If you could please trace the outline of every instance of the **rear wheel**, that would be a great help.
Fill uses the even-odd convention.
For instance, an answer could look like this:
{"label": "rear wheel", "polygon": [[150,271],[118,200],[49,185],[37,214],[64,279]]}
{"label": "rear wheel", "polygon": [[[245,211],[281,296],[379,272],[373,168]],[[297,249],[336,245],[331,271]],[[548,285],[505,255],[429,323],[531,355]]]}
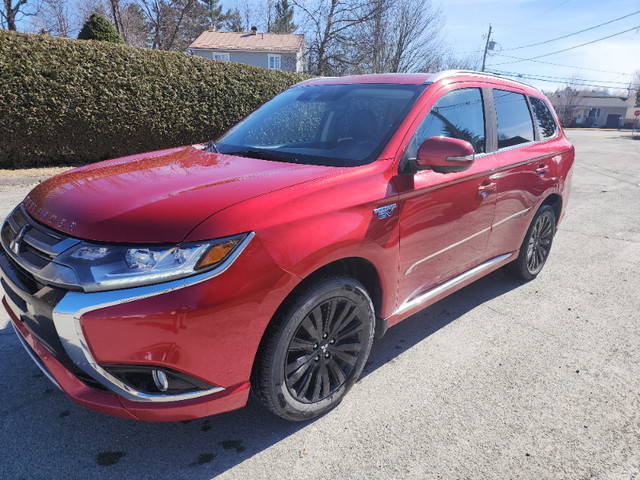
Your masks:
{"label": "rear wheel", "polygon": [[521,246],[518,258],[510,265],[512,273],[526,280],[530,280],[536,277],[542,269],[549,255],[555,233],[556,218],[555,213],[552,207],[548,205],[543,205],[536,213],[531,223]]}
{"label": "rear wheel", "polygon": [[354,279],[346,277],[334,277],[321,280],[303,292],[267,333],[257,360],[252,380],[254,392],[267,408],[277,415],[289,420],[305,420],[318,416],[336,406],[359,377],[367,360],[373,340],[375,315],[372,303],[364,287]]}

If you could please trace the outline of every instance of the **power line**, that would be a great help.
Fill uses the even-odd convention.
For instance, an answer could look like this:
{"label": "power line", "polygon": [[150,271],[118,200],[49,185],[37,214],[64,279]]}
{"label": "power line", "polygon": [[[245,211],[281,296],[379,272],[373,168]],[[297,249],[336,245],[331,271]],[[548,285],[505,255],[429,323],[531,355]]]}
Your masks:
{"label": "power line", "polygon": [[[557,84],[561,82],[555,80],[551,80],[537,77],[532,75],[522,74],[517,74],[512,76],[514,76],[525,79]],[[603,85],[595,84],[581,83],[576,86],[585,87],[590,87],[595,88],[610,89],[615,87]],[[504,75],[498,71],[487,71],[490,73],[494,73],[500,75]],[[621,88],[618,90],[627,90]]]}
{"label": "power line", "polygon": [[565,35],[548,40],[528,45],[521,46],[502,50],[509,51],[527,48],[531,47],[545,44],[549,43],[576,35],[582,33],[604,26],[640,13],[640,10],[629,14],[601,24],[591,27],[575,32]]}
{"label": "power line", "polygon": [[515,25],[516,26],[524,24],[530,22],[530,21],[540,17],[541,16],[545,15],[549,12],[558,8],[570,2],[572,0],[567,0],[549,9],[544,11],[537,15]]}
{"label": "power line", "polygon": [[[561,81],[563,82],[567,80],[567,77],[553,76],[538,74],[530,74],[514,72],[510,72],[501,70],[494,70],[502,75],[512,76],[535,75],[536,77],[540,77],[556,81]],[[598,82],[610,84],[623,85],[628,86],[629,82],[610,81],[606,80],[585,79],[579,78],[581,79],[575,79],[572,81],[579,82]],[[614,87],[608,88],[620,88],[622,87]]]}
{"label": "power line", "polygon": [[[605,71],[605,70],[574,66],[570,65],[544,61],[539,60],[535,60],[525,59],[521,57],[517,57],[508,55],[499,55],[505,57],[523,61],[530,61],[536,63],[544,64],[569,68],[604,73],[614,74],[618,75],[631,76],[632,74],[620,72]],[[506,62],[501,64],[512,63],[519,63],[517,62]]]}
{"label": "power line", "polygon": [[623,34],[640,28],[640,24],[627,30],[603,37],[595,40],[571,47],[563,49],[553,52],[541,55],[535,56],[530,58],[518,60],[519,61],[505,62],[492,65],[497,66],[506,64],[519,63],[526,61],[530,61],[564,52],[585,46]]}

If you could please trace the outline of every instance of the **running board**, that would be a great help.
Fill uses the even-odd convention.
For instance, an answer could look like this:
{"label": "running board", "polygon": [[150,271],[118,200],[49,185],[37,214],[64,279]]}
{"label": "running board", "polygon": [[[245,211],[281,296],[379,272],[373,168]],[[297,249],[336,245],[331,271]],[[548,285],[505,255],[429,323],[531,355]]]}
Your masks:
{"label": "running board", "polygon": [[399,308],[391,316],[391,317],[405,313],[410,310],[435,298],[450,290],[454,290],[463,283],[476,277],[480,277],[482,274],[513,256],[517,252],[513,252],[496,257],[465,272],[411,299],[405,300]]}

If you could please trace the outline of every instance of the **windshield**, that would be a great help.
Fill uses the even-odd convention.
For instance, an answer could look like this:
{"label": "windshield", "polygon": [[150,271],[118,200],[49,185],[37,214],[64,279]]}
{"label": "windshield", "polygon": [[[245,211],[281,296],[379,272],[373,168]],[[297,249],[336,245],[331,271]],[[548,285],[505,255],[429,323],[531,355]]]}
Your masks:
{"label": "windshield", "polygon": [[280,94],[241,121],[218,140],[216,146],[220,153],[306,164],[341,166],[354,166],[369,163],[376,159],[387,142],[425,87],[424,85],[408,85],[386,84],[359,85],[322,85],[292,88]]}

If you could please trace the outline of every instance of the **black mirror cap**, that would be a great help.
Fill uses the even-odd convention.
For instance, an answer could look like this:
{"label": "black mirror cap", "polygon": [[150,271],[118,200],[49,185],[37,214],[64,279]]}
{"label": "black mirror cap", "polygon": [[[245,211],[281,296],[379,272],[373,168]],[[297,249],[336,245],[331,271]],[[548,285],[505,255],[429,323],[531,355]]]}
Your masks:
{"label": "black mirror cap", "polygon": [[474,162],[474,151],[472,145],[468,142],[460,139],[445,137],[431,137],[422,142],[418,150],[416,159],[417,169],[420,170],[431,169],[440,173],[450,173],[459,172],[469,169]]}

